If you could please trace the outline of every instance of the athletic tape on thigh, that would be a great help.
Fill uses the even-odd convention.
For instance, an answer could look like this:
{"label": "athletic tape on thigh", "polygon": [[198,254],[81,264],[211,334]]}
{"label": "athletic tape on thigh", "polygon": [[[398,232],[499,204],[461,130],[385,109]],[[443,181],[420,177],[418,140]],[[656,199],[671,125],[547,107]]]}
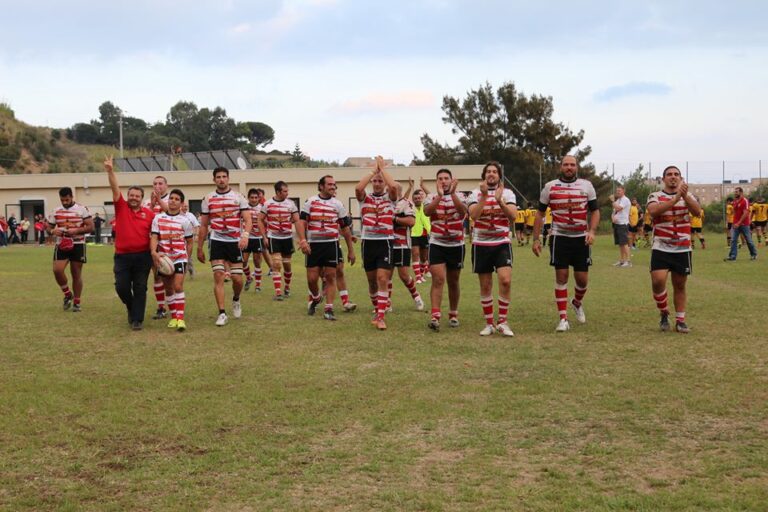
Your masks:
{"label": "athletic tape on thigh", "polygon": [[221,273],[225,272],[225,268],[224,264],[213,264],[211,267],[211,268],[214,273],[221,272]]}
{"label": "athletic tape on thigh", "polygon": [[243,275],[244,273],[242,267],[231,267],[230,272],[231,275]]}

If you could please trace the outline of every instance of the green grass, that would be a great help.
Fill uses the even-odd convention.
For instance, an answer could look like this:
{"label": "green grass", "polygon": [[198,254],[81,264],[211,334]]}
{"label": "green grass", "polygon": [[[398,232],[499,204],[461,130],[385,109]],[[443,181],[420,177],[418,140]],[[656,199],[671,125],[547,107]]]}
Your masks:
{"label": "green grass", "polygon": [[764,331],[767,253],[761,248],[761,260],[724,263],[724,239],[711,235],[708,250],[694,252],[694,273],[689,282],[689,335],[659,332],[647,269],[649,250],[636,251],[633,269],[612,268],[617,253],[606,236],[598,240],[585,307],[589,323],[557,336],[551,269],[526,248],[515,248],[511,321],[516,338],[478,337],[482,323],[476,278],[467,270],[462,277],[461,328],[432,333],[426,329],[427,315],[413,311],[403,286],[396,282],[395,311],[384,334],[369,325],[362,269],[348,268],[351,293],[362,309],[333,323],[305,316],[303,268],[296,264],[294,297],[282,304],[270,301],[271,284],[243,299],[244,318],[217,329],[209,271],[187,284],[189,330],[181,335],[150,319],[144,332],[130,332],[112,286],[111,247],[89,247],[82,315],[64,313],[50,269],[51,250],[31,247],[0,250],[0,281],[5,298],[0,369],[0,509],[14,510],[764,510],[768,501],[768,345]]}

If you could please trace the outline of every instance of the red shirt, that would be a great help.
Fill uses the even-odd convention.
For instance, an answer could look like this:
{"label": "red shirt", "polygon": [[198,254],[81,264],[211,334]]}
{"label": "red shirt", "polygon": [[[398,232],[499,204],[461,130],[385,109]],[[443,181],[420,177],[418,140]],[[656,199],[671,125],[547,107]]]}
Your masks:
{"label": "red shirt", "polygon": [[132,210],[121,194],[119,200],[114,204],[115,212],[115,229],[119,232],[119,236],[115,240],[115,252],[119,254],[148,252],[150,249],[150,234],[154,213],[149,209],[143,206],[137,211]]}
{"label": "red shirt", "polygon": [[[743,196],[739,199],[734,199],[733,203],[734,219],[733,223],[741,226],[750,224],[750,214],[749,201]],[[743,222],[742,220],[745,210],[747,214],[745,219]]]}

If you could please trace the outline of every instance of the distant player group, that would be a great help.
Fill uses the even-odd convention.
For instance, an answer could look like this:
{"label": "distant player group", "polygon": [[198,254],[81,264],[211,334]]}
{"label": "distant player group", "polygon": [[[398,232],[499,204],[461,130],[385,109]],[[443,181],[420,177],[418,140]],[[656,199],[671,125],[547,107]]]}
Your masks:
{"label": "distant player group", "polygon": [[[414,191],[410,179],[406,192],[387,170],[381,156],[354,187],[360,207],[361,233],[361,257],[373,312],[371,322],[378,331],[387,329],[386,316],[392,312],[392,284],[395,270],[411,296],[416,310],[427,310],[417,286],[431,276],[429,329],[441,330],[444,287],[448,288],[448,327],[459,328],[460,275],[465,259],[465,220],[471,224],[471,270],[479,277],[481,310],[486,323],[479,335],[515,336],[509,322],[513,256],[511,234],[521,217],[536,256],[540,256],[548,239],[550,264],[555,270],[554,294],[558,317],[556,332],[569,331],[568,308],[572,309],[577,322],[585,323],[584,297],[587,293],[591,251],[600,217],[595,189],[590,181],[578,177],[577,159],[568,155],[561,161],[559,178],[545,184],[534,213],[520,216],[513,191],[504,187],[500,163],[490,162],[483,167],[478,186],[468,196],[458,191],[459,184],[448,168],[437,171],[435,193],[431,193],[422,181]],[[144,190],[131,186],[123,199],[110,157],[105,162],[115,205],[115,287],[128,312],[128,323],[135,331],[142,328],[146,303],[146,284],[150,271],[154,276],[154,290],[158,307],[153,319],[169,318],[168,328],[186,330],[184,279],[192,270],[193,238],[197,236],[197,261],[211,261],[217,310],[216,326],[225,326],[230,320],[225,301],[225,281],[232,280],[231,317],[242,317],[241,293],[252,286],[259,292],[262,286],[262,259],[269,267],[276,302],[291,296],[294,231],[305,259],[308,293],[306,313],[315,316],[322,303],[323,319],[334,322],[337,292],[346,313],[358,309],[350,300],[344,273],[345,261],[352,265],[357,261],[350,213],[336,197],[337,185],[332,175],[319,178],[317,194],[306,200],[300,210],[288,196],[288,184],[280,180],[274,185],[275,195],[267,200],[262,189],[249,189],[247,199],[229,187],[229,170],[219,167],[212,172],[216,189],[204,197],[199,221],[186,210],[185,195],[178,187],[169,191],[165,177],[156,177],[150,201],[144,203]],[[660,314],[660,329],[671,330],[666,280],[671,272],[676,332],[686,333],[686,280],[691,271],[691,216],[701,216],[701,209],[675,165],[663,170],[663,189],[650,195],[646,207],[654,233],[650,268],[653,297]],[[56,236],[53,271],[64,296],[64,310],[81,311],[82,267],[86,261],[85,236],[94,229],[88,209],[74,202],[70,187],[60,189],[61,205],[48,216],[48,232]],[[568,285],[571,267],[575,283],[572,297],[569,301]],[[70,264],[73,285],[70,290],[64,270]],[[495,312],[493,292],[494,272],[498,289]],[[346,247],[346,261],[340,244],[343,237]]]}

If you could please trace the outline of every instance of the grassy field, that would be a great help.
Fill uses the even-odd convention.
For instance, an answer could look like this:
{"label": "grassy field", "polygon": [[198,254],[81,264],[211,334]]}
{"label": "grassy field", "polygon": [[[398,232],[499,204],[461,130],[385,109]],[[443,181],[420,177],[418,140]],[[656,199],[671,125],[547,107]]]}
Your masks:
{"label": "grassy field", "polygon": [[31,247],[0,250],[0,281],[4,296],[0,383],[0,509],[14,510],[767,510],[768,494],[768,338],[765,334],[767,251],[754,263],[743,252],[736,263],[724,263],[724,240],[694,253],[694,274],[689,282],[689,335],[658,332],[658,318],[650,292],[647,249],[635,252],[633,269],[612,268],[617,253],[607,237],[599,237],[585,307],[589,322],[557,335],[551,270],[544,259],[535,259],[528,248],[515,248],[511,322],[516,338],[478,337],[482,322],[476,277],[464,271],[460,329],[427,330],[427,314],[415,312],[403,286],[396,283],[395,308],[386,333],[375,332],[369,323],[362,269],[348,268],[352,298],[364,307],[331,323],[305,314],[303,269],[297,264],[293,298],[281,304],[270,301],[271,288],[245,296],[243,318],[217,329],[209,270],[187,285],[188,332],[178,334],[151,320],[143,332],[130,332],[112,286],[111,247],[89,247],[82,314],[65,313],[50,270],[51,250]]}

